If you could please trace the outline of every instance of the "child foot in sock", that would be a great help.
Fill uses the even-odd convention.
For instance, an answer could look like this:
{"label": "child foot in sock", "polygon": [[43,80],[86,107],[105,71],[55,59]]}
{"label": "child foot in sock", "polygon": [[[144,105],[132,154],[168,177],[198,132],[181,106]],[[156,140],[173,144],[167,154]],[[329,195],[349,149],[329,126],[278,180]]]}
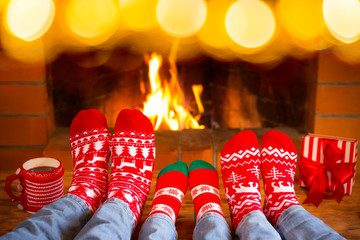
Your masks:
{"label": "child foot in sock", "polygon": [[258,142],[255,134],[251,131],[247,130],[236,134],[236,135],[227,142],[221,152],[221,167],[223,182],[227,199],[229,204],[232,222],[234,229],[236,229],[238,225],[246,214],[252,211],[257,210],[261,211],[261,198],[259,185],[260,159]]}
{"label": "child foot in sock", "polygon": [[165,167],[165,168],[161,170],[157,178],[157,181],[154,198],[152,203],[152,207],[149,216],[159,213],[165,214],[170,217],[173,222],[175,223],[183,199],[188,187],[188,168],[185,162],[179,161]]}
{"label": "child foot in sock", "polygon": [[111,144],[112,158],[112,166],[108,192],[108,199],[113,198],[118,198],[125,202],[129,207],[133,215],[135,224],[136,225],[140,219],[143,207],[149,192],[153,173],[153,169],[155,154],[155,143],[153,127],[149,119],[141,112],[138,110],[123,109],[119,114],[116,121],[114,132]]}
{"label": "child foot in sock", "polygon": [[105,116],[97,110],[92,109],[79,112],[72,122],[70,129],[70,139],[74,168],[74,172],[72,182],[68,192],[69,193],[77,196],[84,200],[89,207],[91,212],[94,213],[104,201],[106,199],[108,176],[108,167],[110,151],[109,146],[110,134]]}
{"label": "child foot in sock", "polygon": [[220,214],[222,217],[223,215],[220,201],[218,175],[214,167],[210,164],[204,161],[200,160],[196,160],[191,162],[189,166],[189,186],[190,188],[194,206],[195,218],[196,224],[201,217],[205,214],[209,212],[214,212]]}
{"label": "child foot in sock", "polygon": [[296,198],[294,190],[294,178],[296,166],[297,151],[293,143],[285,134],[274,130],[269,130],[264,136],[262,140],[262,149],[261,153],[262,169],[262,173],[264,184],[266,197],[263,209],[266,216],[271,224],[275,226],[279,217],[285,210],[291,206],[299,204]]}

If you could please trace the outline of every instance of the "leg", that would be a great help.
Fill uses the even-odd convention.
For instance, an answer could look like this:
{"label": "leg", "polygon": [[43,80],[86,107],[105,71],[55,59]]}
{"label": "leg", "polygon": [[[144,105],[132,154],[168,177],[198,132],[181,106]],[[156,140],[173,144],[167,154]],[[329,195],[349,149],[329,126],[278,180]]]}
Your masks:
{"label": "leg", "polygon": [[134,223],[132,214],[126,203],[121,200],[116,198],[113,198],[106,201],[94,214],[90,220],[81,230],[75,239],[131,239],[131,236],[134,229]]}
{"label": "leg", "polygon": [[306,211],[303,207],[299,205],[294,206],[290,207],[282,213],[277,222],[276,228],[282,237],[286,239],[298,239],[307,240],[305,239],[314,240],[339,240],[344,238],[342,237],[322,221]]}
{"label": "leg", "polygon": [[177,233],[175,227],[176,220],[182,201],[188,187],[188,168],[185,162],[178,161],[165,167],[165,168],[161,170],[158,176],[152,207],[148,218],[142,227],[140,234],[139,239],[167,239],[177,239]]}
{"label": "leg", "polygon": [[67,194],[55,202],[48,205],[39,210],[38,212],[17,226],[9,233],[1,237],[1,239],[41,239],[73,239],[91,217],[91,213],[89,208],[85,202],[77,196]]}
{"label": "leg", "polygon": [[259,179],[260,167],[260,159],[258,142],[255,134],[251,131],[247,130],[237,134],[229,141],[225,145],[221,152],[221,169],[223,181],[227,199],[229,204],[232,221],[234,229],[237,229],[238,224],[242,221],[243,217],[249,213],[257,210],[261,213],[261,200]]}
{"label": "leg", "polygon": [[91,212],[94,213],[106,199],[108,176],[108,168],[110,151],[109,146],[110,133],[105,116],[97,110],[93,109],[89,110],[83,110],[73,119],[70,129],[70,138],[74,168],[74,172],[72,182],[68,193],[75,195],[84,200],[89,207]]}
{"label": "leg", "polygon": [[119,114],[116,121],[113,137],[111,142],[112,158],[112,165],[107,200],[114,198],[119,199],[126,203],[133,216],[134,227],[136,226],[141,216],[146,199],[150,189],[154,166],[155,150],[155,143],[153,127],[149,119],[142,113],[138,110],[124,109]]}
{"label": "leg", "polygon": [[221,168],[223,181],[227,199],[229,203],[233,226],[236,234],[239,239],[280,239],[279,235],[274,228],[270,225],[261,209],[261,198],[259,186],[260,161],[258,141],[256,135],[252,132],[248,130],[237,134],[228,142],[225,145],[221,153]]}
{"label": "leg", "polygon": [[220,200],[218,176],[217,172],[212,165],[201,160],[194,160],[189,167],[189,185],[194,204],[194,208],[196,225],[193,236],[194,239],[231,239],[230,231],[222,212]]}
{"label": "leg", "polygon": [[166,214],[161,213],[157,213],[148,217],[144,223],[141,229],[139,237],[140,240],[159,240],[163,239],[170,240],[176,240],[177,238],[177,234],[176,230],[175,225],[171,219],[171,218],[166,215]]}
{"label": "leg", "polygon": [[295,195],[294,186],[294,178],[296,166],[297,152],[295,147],[291,140],[283,133],[273,130],[269,130],[264,136],[262,140],[262,150],[261,154],[262,168],[262,174],[264,183],[265,193],[264,212],[270,223],[275,226],[280,215],[288,208],[294,205],[299,205]]}
{"label": "leg", "polygon": [[197,223],[194,231],[193,238],[195,240],[209,239],[213,240],[215,239],[219,240],[224,239],[224,240],[228,239],[232,239],[230,232],[229,227],[224,217],[221,215],[215,212],[207,212],[209,213],[205,213],[202,217]]}
{"label": "leg", "polygon": [[278,239],[280,240],[281,238],[279,234],[267,220],[264,214],[260,211],[256,210],[251,212],[244,216],[244,217],[239,224],[236,230],[236,234],[239,239],[255,240],[256,239],[270,239],[274,240]]}

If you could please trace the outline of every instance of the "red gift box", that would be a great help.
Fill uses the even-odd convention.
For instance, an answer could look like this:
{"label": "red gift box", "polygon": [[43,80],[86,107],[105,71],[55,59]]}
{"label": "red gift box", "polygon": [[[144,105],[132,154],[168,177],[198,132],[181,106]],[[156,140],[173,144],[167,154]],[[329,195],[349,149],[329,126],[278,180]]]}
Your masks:
{"label": "red gift box", "polygon": [[[310,189],[308,197],[304,203],[313,203],[316,207],[321,203],[322,199],[335,199],[340,202],[344,194],[351,194],[355,178],[355,170],[357,158],[357,151],[358,141],[355,139],[313,134],[308,135],[303,137],[301,160],[298,162],[300,175],[299,178],[299,186],[305,187]],[[330,195],[325,194],[325,191],[330,191],[334,193]]]}

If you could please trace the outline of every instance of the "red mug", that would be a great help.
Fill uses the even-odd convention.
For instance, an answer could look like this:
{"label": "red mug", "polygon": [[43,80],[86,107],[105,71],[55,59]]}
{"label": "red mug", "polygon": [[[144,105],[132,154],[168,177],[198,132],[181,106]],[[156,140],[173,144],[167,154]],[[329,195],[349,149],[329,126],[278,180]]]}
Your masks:
{"label": "red mug", "polygon": [[[49,204],[57,200],[63,196],[64,192],[63,181],[64,169],[62,163],[57,159],[46,157],[41,157],[28,160],[23,163],[21,167],[17,169],[16,174],[7,177],[5,185],[5,189],[9,196],[11,201],[19,201],[18,208],[31,213],[35,213],[44,206]],[[19,193],[17,197],[11,190],[11,183],[16,179],[20,179],[20,184],[18,187]]]}

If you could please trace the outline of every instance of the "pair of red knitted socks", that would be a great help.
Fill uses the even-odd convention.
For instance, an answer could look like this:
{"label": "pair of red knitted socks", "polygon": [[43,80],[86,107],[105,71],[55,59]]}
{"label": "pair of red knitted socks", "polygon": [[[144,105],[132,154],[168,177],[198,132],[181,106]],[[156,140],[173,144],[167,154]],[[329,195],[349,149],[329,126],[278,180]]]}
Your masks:
{"label": "pair of red knitted socks", "polygon": [[280,215],[290,206],[299,204],[296,198],[294,190],[294,178],[296,166],[296,160],[297,156],[295,147],[291,140],[283,133],[273,130],[269,131],[263,136],[261,146],[262,144],[261,156],[256,135],[251,131],[247,130],[236,134],[230,141],[226,143],[221,153],[221,168],[223,181],[226,195],[230,208],[232,222],[235,229],[246,214],[255,210],[262,211],[259,178],[261,170],[265,191],[265,199],[263,211],[271,224],[275,225]]}
{"label": "pair of red knitted socks", "polygon": [[[70,140],[74,165],[74,173],[71,185],[68,193],[75,195],[84,200],[93,214],[107,198],[117,198],[122,200],[127,203],[134,217],[135,225],[139,221],[143,207],[149,191],[152,178],[155,153],[155,143],[153,127],[149,119],[142,113],[138,110],[125,109],[120,112],[117,118],[115,126],[114,133],[112,137],[108,128],[105,116],[97,110],[93,109],[79,112],[72,122],[70,129]],[[108,184],[108,174],[110,151],[112,154],[111,176]]]}
{"label": "pair of red knitted socks", "polygon": [[158,178],[151,210],[149,216],[158,213],[166,214],[175,223],[183,199],[189,186],[193,200],[195,216],[195,220],[197,223],[203,215],[209,212],[214,212],[223,215],[220,203],[219,188],[218,177],[217,172],[211,164],[201,160],[195,160],[187,167],[186,163],[179,161],[169,165],[160,171]]}

